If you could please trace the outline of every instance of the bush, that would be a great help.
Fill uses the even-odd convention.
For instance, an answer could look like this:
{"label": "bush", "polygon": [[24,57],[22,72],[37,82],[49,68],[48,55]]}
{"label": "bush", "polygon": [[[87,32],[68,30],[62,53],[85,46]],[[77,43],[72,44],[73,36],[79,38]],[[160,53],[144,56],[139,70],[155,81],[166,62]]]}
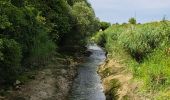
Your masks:
{"label": "bush", "polygon": [[27,6],[19,8],[15,6],[14,7],[14,2],[17,5],[23,2],[19,2],[22,1],[25,2],[22,0],[16,0],[18,1],[12,0],[12,4],[9,2],[0,2],[0,7],[2,10],[2,22],[0,22],[0,30],[1,34],[0,37],[4,37],[5,38],[7,37],[13,39],[21,45],[22,54],[23,58],[22,61],[22,65],[27,67],[33,64],[33,62],[37,64],[36,65],[40,64],[45,61],[47,62],[47,57],[51,56],[51,55],[55,50],[55,45],[49,35],[49,33],[50,31],[46,25],[45,17],[42,16],[40,12],[35,7]]}
{"label": "bush", "polygon": [[[170,22],[168,21],[162,21],[160,22],[155,22],[137,25],[131,25],[132,24],[124,25],[115,25],[111,27],[104,31],[105,35],[104,39],[106,40],[105,47],[109,54],[116,59],[121,59],[122,63],[128,66],[128,67],[133,74],[134,78],[140,80],[141,84],[143,84],[139,90],[148,91],[154,92],[158,98],[162,91],[166,91],[170,84],[170,67],[169,69],[170,63],[169,64],[170,56],[170,44],[169,46],[170,40],[170,27],[169,29]],[[101,33],[100,31],[95,37],[98,41],[96,42],[100,42],[103,41],[99,38],[102,38]]]}
{"label": "bush", "polygon": [[130,55],[135,59],[140,62],[142,61],[144,57],[146,57],[149,53],[153,52],[153,50],[161,45],[166,42],[167,42],[168,33],[169,35],[168,29],[169,31],[168,26],[165,26],[161,23],[158,25],[156,27],[154,23],[149,25],[136,26],[134,30],[132,30],[128,29],[121,34],[119,38],[120,44],[123,45],[124,49],[129,52]]}
{"label": "bush", "polygon": [[111,26],[111,24],[107,22],[100,22],[100,29],[104,30]]}
{"label": "bush", "polygon": [[20,46],[15,40],[11,39],[0,39],[0,55],[1,53],[0,58],[1,58],[0,61],[0,79],[1,79],[0,81],[3,82],[8,83],[12,83],[16,80],[18,73],[19,68],[20,70],[20,62],[22,57],[21,55],[21,51]]}
{"label": "bush", "polygon": [[106,41],[106,37],[104,36],[106,36],[104,32],[99,32],[99,33],[95,35],[94,41],[99,45],[103,47],[105,46]]}
{"label": "bush", "polygon": [[136,24],[137,23],[135,18],[130,18],[129,21],[130,24]]}
{"label": "bush", "polygon": [[[27,69],[37,68],[38,66],[45,65],[49,62],[51,56],[53,56],[56,51],[56,47],[60,48],[67,46],[74,48],[78,51],[77,47],[84,47],[88,37],[98,29],[98,21],[90,4],[85,0],[79,0],[67,2],[67,0],[9,0],[0,0],[0,14],[1,12],[0,19],[1,19],[0,24],[0,37],[1,41],[0,50],[0,81],[4,80],[10,82],[14,81],[17,76],[21,60],[22,70],[23,72],[25,68]],[[65,49],[65,51],[72,51],[69,49]],[[22,53],[22,60],[21,57],[21,51]]]}
{"label": "bush", "polygon": [[169,60],[170,60],[169,53],[168,55],[164,49],[166,48],[159,49],[161,48],[158,49],[154,51],[156,52],[154,52],[149,55],[145,59],[143,63],[135,66],[133,67],[136,69],[134,73],[134,76],[142,81],[144,85],[143,86],[144,89],[155,91],[155,90],[158,91],[163,90],[169,86],[170,84],[170,74],[169,63],[170,65]]}

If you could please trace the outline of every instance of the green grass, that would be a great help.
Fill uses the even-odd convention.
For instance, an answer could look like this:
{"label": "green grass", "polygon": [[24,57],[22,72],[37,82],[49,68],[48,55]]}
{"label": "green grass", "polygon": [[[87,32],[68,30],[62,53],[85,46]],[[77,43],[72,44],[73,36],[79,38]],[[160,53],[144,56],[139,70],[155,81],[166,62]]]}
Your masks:
{"label": "green grass", "polygon": [[[170,44],[170,22],[168,21],[160,22],[154,22],[150,23],[133,25],[129,24],[123,25],[113,25],[104,31],[102,32],[97,33],[92,39],[98,43],[99,44],[105,47],[105,48],[108,52],[109,58],[116,58],[122,61],[123,64],[127,65],[129,70],[133,74],[134,78],[142,82],[143,84],[142,88],[139,90],[143,91],[155,93],[156,90],[156,95],[154,99],[158,99],[162,97],[161,96],[169,94],[169,92],[165,92],[168,87],[169,89],[170,83]],[[169,96],[165,96],[164,98],[169,98]]]}

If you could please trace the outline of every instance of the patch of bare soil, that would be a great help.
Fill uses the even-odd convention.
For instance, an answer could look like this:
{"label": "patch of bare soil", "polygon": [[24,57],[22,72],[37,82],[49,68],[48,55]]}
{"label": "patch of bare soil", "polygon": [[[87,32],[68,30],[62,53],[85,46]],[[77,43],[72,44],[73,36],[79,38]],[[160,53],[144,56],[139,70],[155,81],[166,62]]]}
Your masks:
{"label": "patch of bare soil", "polygon": [[102,82],[104,89],[105,95],[106,93],[107,100],[146,100],[146,99],[138,95],[136,92],[139,85],[137,82],[135,82],[131,81],[133,77],[133,75],[129,72],[127,70],[126,66],[125,66],[118,61],[114,59],[109,59],[102,65],[101,66],[98,71],[102,78]]}
{"label": "patch of bare soil", "polygon": [[67,100],[67,97],[72,84],[72,81],[76,74],[76,64],[78,64],[73,61],[55,58],[53,62],[54,63],[49,64],[47,68],[40,71],[39,70],[35,78],[35,79],[29,82],[24,85],[20,86],[20,88],[12,93],[10,96],[5,99],[6,100]]}

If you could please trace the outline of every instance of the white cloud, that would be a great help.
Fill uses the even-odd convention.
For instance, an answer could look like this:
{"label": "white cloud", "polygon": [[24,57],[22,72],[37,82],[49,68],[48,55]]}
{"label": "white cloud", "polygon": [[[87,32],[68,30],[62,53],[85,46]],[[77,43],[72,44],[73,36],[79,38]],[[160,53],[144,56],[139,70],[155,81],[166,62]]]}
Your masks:
{"label": "white cloud", "polygon": [[170,6],[170,0],[89,0],[93,5],[95,7],[107,8],[112,6],[114,8],[119,7],[123,7],[121,8],[125,7],[129,7],[142,8],[149,8],[147,9],[151,8],[155,9],[156,8],[165,8]]}
{"label": "white cloud", "polygon": [[102,19],[105,20],[110,21],[114,21],[110,19],[112,18],[116,20],[121,20],[120,22],[127,20],[129,17],[130,16],[134,16],[134,15],[136,11],[137,15],[141,15],[137,17],[142,18],[138,20],[145,21],[150,21],[152,19],[157,18],[162,18],[163,15],[168,15],[166,16],[170,17],[170,0],[89,0],[95,10],[97,16]]}

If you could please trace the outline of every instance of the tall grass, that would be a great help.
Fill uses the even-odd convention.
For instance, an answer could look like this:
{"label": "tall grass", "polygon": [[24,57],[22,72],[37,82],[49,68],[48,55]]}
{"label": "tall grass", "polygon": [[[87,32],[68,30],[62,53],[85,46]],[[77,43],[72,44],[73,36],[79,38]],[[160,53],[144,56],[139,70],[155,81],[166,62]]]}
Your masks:
{"label": "tall grass", "polygon": [[[121,25],[113,25],[109,28],[106,30],[102,32],[100,32],[94,36],[94,40],[98,43],[104,45],[110,56],[109,57],[121,59],[125,59],[122,62],[127,65],[129,69],[131,69],[132,72],[135,78],[141,80],[143,83],[143,89],[147,91],[165,91],[168,86],[169,88],[170,82],[170,44],[169,46],[170,40],[170,22],[168,21],[163,21],[159,22],[155,22],[143,24],[133,25],[129,24]],[[101,42],[104,41],[106,42]]]}

